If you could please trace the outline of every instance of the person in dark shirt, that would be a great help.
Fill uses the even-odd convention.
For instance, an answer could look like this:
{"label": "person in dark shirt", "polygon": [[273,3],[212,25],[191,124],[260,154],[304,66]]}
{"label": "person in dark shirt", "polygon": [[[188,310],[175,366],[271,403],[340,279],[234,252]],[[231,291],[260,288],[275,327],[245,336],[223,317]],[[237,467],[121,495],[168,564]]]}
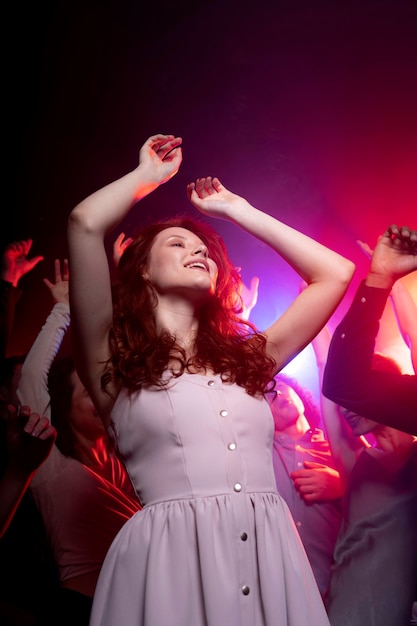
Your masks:
{"label": "person in dark shirt", "polygon": [[[373,368],[372,361],[381,317],[387,301],[396,282],[403,277],[417,270],[417,231],[404,226],[400,228],[394,223],[379,238],[371,255],[370,268],[366,277],[360,284],[349,309],[333,334],[323,378],[322,391],[327,398],[353,412],[367,418],[414,435],[417,435],[417,375],[379,371]],[[415,329],[417,322],[417,309],[411,297],[407,301],[408,312],[403,311],[402,317]],[[416,351],[413,345],[412,354]],[[411,330],[407,335],[412,336]]]}

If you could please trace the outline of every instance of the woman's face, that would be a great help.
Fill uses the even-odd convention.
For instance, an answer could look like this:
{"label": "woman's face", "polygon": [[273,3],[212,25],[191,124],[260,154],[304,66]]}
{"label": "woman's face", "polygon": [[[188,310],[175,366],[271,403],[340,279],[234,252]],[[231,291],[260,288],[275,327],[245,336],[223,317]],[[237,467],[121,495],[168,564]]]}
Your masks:
{"label": "woman's face", "polygon": [[199,295],[214,294],[218,273],[217,265],[209,256],[209,252],[201,239],[192,232],[182,227],[170,227],[157,234],[154,240],[149,257],[148,264],[144,276],[153,286],[158,295],[177,293]]}

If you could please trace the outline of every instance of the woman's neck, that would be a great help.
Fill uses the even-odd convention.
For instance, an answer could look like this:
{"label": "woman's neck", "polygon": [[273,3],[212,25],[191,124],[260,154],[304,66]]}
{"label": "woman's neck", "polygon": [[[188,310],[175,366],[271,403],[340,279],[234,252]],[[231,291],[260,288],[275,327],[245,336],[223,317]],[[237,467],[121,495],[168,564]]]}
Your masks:
{"label": "woman's neck", "polygon": [[189,343],[191,335],[194,338],[197,331],[199,322],[198,315],[198,309],[195,304],[186,299],[177,297],[169,297],[159,300],[158,304],[155,311],[155,323],[158,330],[164,329],[176,337],[178,341],[182,341],[185,343]]}

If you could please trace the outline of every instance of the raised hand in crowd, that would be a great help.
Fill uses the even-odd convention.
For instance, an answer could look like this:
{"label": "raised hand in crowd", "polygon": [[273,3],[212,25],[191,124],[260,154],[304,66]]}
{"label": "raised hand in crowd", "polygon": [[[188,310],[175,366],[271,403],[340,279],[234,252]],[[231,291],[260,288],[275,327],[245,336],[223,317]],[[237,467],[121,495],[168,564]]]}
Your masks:
{"label": "raised hand in crowd", "polygon": [[359,415],[412,434],[417,434],[417,374],[411,375],[388,371],[379,371],[373,364],[376,340],[380,327],[380,323],[388,298],[392,298],[402,334],[412,349],[412,359],[415,367],[416,304],[410,296],[401,289],[395,288],[395,284],[402,278],[417,270],[417,230],[392,224],[378,239],[373,250],[361,241],[360,246],[370,257],[370,266],[366,276],[362,281],[346,314],[334,332],[324,373],[322,389],[325,397]]}
{"label": "raised hand in crowd", "polygon": [[[417,305],[406,286],[403,280],[397,279],[393,285],[391,291],[390,296],[400,333],[404,341],[410,350],[411,359],[415,373],[417,373]],[[362,241],[358,240],[357,242],[362,251],[372,260],[373,250],[369,245]]]}
{"label": "raised hand in crowd", "polygon": [[113,246],[113,260],[116,267],[118,266],[121,257],[128,246],[132,243],[133,239],[132,237],[126,237],[125,233],[121,232],[115,240]]}
{"label": "raised hand in crowd", "polygon": [[30,259],[28,257],[33,243],[32,239],[18,241],[12,242],[7,245],[3,252],[0,274],[0,278],[5,281],[10,283],[15,287],[17,287],[21,277],[31,271],[44,257],[39,255],[35,256]]}
{"label": "raised hand in crowd", "polygon": [[47,277],[43,279],[45,284],[48,288],[56,303],[64,303],[69,304],[69,277],[68,260],[64,259],[62,263],[62,270],[61,267],[61,263],[59,259],[55,259],[54,264],[55,282],[51,282]]}

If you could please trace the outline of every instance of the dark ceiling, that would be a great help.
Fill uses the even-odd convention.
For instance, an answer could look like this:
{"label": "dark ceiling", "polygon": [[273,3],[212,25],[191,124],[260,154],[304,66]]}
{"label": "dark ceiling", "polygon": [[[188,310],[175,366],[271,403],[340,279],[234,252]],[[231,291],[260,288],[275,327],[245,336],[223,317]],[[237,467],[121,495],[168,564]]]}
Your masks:
{"label": "dark ceiling", "polygon": [[[159,216],[190,209],[185,193],[186,183],[201,175],[217,175],[227,187],[248,198],[251,202],[353,259],[359,268],[352,289],[366,269],[366,260],[355,242],[358,238],[372,244],[391,222],[417,226],[417,1],[281,1],[155,2],[146,9],[140,1],[112,0],[105,2],[58,2],[51,8],[38,3],[16,4],[8,13],[10,44],[6,64],[11,74],[6,96],[11,108],[4,128],[11,138],[7,159],[12,186],[11,203],[6,207],[2,244],[14,239],[33,238],[33,254],[43,254],[46,260],[21,281],[25,291],[20,302],[12,348],[24,352],[33,340],[52,302],[41,278],[53,276],[53,258],[66,256],[66,219],[72,207],[87,194],[136,166],[139,148],[148,136],[161,131],[183,136],[184,161],[178,175],[136,207],[120,229],[131,234],[142,217]],[[298,289],[298,279],[264,247],[224,222],[216,224],[228,243],[231,255],[247,280],[256,273],[261,279],[259,302],[252,319],[262,327]]]}

